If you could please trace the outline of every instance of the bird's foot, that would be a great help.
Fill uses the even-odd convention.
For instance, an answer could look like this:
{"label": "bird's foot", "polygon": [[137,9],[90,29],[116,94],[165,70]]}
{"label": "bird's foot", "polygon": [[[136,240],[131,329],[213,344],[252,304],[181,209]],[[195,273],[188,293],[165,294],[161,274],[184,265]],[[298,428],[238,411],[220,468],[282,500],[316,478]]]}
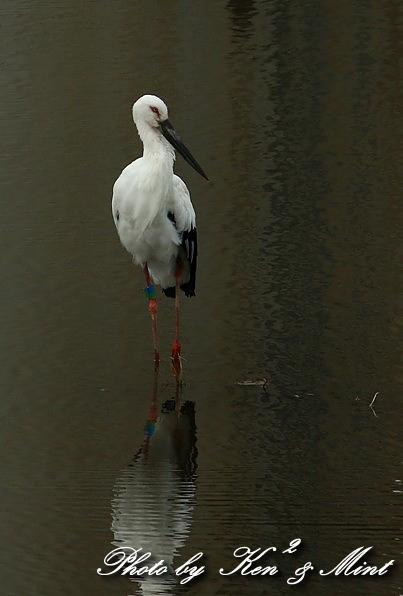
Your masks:
{"label": "bird's foot", "polygon": [[172,367],[174,373],[177,378],[180,376],[182,370],[181,357],[180,353],[181,349],[179,342],[175,341],[172,345],[171,349],[171,353]]}
{"label": "bird's foot", "polygon": [[171,349],[171,357],[173,360],[178,359],[180,359],[180,356],[181,346],[179,342],[176,341],[172,344]]}

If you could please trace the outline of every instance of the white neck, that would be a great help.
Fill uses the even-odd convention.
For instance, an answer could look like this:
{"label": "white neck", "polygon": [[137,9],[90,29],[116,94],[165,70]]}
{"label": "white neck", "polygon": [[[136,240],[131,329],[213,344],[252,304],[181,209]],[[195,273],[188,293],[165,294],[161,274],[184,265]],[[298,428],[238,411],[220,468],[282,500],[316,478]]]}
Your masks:
{"label": "white neck", "polygon": [[147,159],[154,159],[159,158],[167,161],[172,166],[175,159],[175,153],[173,148],[170,144],[164,137],[158,128],[154,128],[146,123],[136,123],[139,136],[143,143],[143,157]]}

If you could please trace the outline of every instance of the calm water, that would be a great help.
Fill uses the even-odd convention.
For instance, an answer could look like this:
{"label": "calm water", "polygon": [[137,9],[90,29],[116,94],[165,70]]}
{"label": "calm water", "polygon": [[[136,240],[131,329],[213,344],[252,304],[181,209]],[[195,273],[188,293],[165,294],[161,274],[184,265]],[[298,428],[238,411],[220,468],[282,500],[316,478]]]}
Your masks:
{"label": "calm water", "polygon": [[[2,171],[1,242],[1,424],[2,458],[0,592],[6,596],[177,594],[212,595],[280,595],[300,591],[314,595],[402,595],[402,480],[401,459],[402,327],[401,286],[402,90],[403,16],[399,0],[318,2],[232,0],[211,2],[7,2],[2,3],[1,115]],[[111,186],[123,167],[142,151],[131,118],[131,102],[147,91],[167,99],[172,120],[214,183],[208,184],[179,159],[176,169],[189,185],[197,211],[200,248],[197,298],[183,303],[184,386],[179,393],[170,372],[169,345],[173,338],[173,301],[160,298],[160,331],[164,356],[157,379],[153,374],[151,334],[141,275],[119,244],[110,213]],[[118,545],[147,548],[170,567],[169,576],[138,581],[96,575],[106,554]],[[364,559],[379,567],[394,558],[394,566],[383,577],[320,577],[318,569],[330,570],[359,545],[374,548]],[[280,553],[266,556],[263,563],[280,567],[276,576],[219,575],[235,567],[234,549],[277,546]],[[181,588],[173,570],[202,550],[207,571]],[[316,567],[308,579],[293,588],[285,581],[308,560]],[[298,536],[303,544],[294,555],[281,553]],[[267,387],[237,385],[237,381],[268,379]]]}

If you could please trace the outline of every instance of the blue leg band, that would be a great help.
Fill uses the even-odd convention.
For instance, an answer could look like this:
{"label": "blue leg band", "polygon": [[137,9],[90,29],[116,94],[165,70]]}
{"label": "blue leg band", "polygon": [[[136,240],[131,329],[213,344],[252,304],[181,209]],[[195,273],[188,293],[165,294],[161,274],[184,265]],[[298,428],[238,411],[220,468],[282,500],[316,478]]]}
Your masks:
{"label": "blue leg band", "polygon": [[148,300],[155,299],[156,299],[155,287],[152,285],[148,285],[144,290],[145,294],[148,299]]}

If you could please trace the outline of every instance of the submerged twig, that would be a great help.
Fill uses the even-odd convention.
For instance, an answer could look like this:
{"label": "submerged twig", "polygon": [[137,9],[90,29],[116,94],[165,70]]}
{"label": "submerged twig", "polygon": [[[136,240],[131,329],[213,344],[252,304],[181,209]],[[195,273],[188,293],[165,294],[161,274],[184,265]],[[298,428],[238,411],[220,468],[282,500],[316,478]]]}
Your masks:
{"label": "submerged twig", "polygon": [[372,400],[369,406],[373,412],[374,416],[377,417],[378,417],[373,407],[373,405],[379,393],[380,392],[376,392],[374,395]]}
{"label": "submerged twig", "polygon": [[370,407],[372,407],[379,393],[380,392],[376,392],[370,404]]}

